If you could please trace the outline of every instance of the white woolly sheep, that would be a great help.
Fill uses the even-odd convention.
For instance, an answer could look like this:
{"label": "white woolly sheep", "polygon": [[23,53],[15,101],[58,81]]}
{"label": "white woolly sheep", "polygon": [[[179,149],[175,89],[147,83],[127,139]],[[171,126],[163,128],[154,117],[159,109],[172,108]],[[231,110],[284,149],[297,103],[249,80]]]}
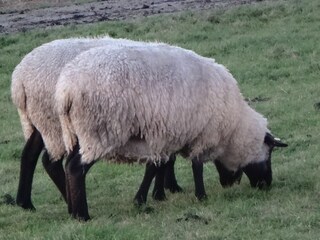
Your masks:
{"label": "white woolly sheep", "polygon": [[[225,67],[208,58],[202,57],[191,51],[166,45],[131,47],[96,48],[82,53],[64,67],[58,81],[55,96],[66,148],[70,154],[66,164],[67,186],[69,194],[68,205],[73,217],[84,220],[89,219],[85,189],[85,175],[96,160],[102,158],[120,160],[127,159],[139,161],[144,160],[153,163],[165,162],[170,154],[179,153],[196,164],[216,159],[229,171],[236,172],[243,169],[248,176],[253,186],[270,186],[272,177],[270,153],[274,146],[287,146],[272,137],[267,128],[267,120],[247,105],[238,88],[236,81]],[[204,189],[202,179],[202,171],[194,171],[194,178],[196,182],[196,194],[204,194]]]}
{"label": "white woolly sheep", "polygon": [[[35,209],[31,200],[31,192],[33,175],[38,158],[43,148],[46,149],[43,155],[43,165],[65,199],[66,199],[65,180],[65,175],[62,164],[63,155],[65,154],[65,149],[62,138],[62,133],[57,113],[55,112],[53,107],[55,86],[62,67],[80,53],[91,48],[99,46],[107,46],[117,44],[133,45],[146,44],[124,39],[116,39],[106,37],[102,38],[80,38],[56,40],[38,47],[24,57],[20,63],[15,69],[12,75],[12,82],[11,89],[13,102],[17,108],[19,113],[26,143],[22,154],[19,186],[16,200],[17,204],[26,209]],[[172,192],[181,190],[176,181],[174,174],[173,163],[168,168],[166,174],[166,185]],[[155,198],[162,198],[159,184],[158,190],[156,185],[154,193]]]}

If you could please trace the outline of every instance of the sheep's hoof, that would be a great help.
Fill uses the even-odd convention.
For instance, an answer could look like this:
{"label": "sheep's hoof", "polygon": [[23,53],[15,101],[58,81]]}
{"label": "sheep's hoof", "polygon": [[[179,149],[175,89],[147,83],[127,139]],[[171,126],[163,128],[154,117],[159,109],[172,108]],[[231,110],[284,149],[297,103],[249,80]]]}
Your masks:
{"label": "sheep's hoof", "polygon": [[77,214],[72,214],[72,216],[73,218],[79,220],[77,221],[85,222],[90,220],[90,219],[89,215],[80,216]]}
{"label": "sheep's hoof", "polygon": [[152,195],[154,200],[161,201],[162,201],[166,200],[166,196],[164,192],[158,191],[154,191]]}
{"label": "sheep's hoof", "polygon": [[183,190],[177,183],[176,185],[168,186],[164,187],[167,189],[172,193],[176,193],[183,192]]}
{"label": "sheep's hoof", "polygon": [[36,211],[36,209],[31,202],[22,203],[17,201],[17,205],[21,207],[26,210],[32,211]]}
{"label": "sheep's hoof", "polygon": [[90,218],[86,204],[85,205],[84,203],[85,207],[79,207],[75,209],[74,208],[71,214],[71,215],[73,218],[78,220],[79,221],[86,221],[90,220]]}
{"label": "sheep's hoof", "polygon": [[140,206],[139,207],[138,209],[139,213],[149,214],[153,212],[154,212],[154,208],[152,207],[146,206],[145,204]]}
{"label": "sheep's hoof", "polygon": [[259,190],[269,191],[271,188],[270,184],[269,186],[265,181],[261,181],[257,183],[257,188],[258,186]]}
{"label": "sheep's hoof", "polygon": [[203,201],[207,199],[208,198],[206,194],[205,193],[203,194],[196,194],[196,196],[199,201]]}
{"label": "sheep's hoof", "polygon": [[144,197],[140,196],[135,196],[134,201],[133,199],[134,204],[136,207],[140,207],[146,204],[146,199]]}
{"label": "sheep's hoof", "polygon": [[141,198],[139,201],[139,198],[135,197],[134,200],[134,204],[137,209],[139,213],[144,213],[148,214],[155,211],[154,210],[152,207],[148,207],[146,204],[146,202],[141,202]]}

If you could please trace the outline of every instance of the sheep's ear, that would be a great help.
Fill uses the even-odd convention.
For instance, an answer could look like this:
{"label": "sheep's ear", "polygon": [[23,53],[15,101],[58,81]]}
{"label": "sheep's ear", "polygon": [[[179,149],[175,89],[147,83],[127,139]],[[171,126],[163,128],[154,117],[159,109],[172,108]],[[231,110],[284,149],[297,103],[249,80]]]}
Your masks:
{"label": "sheep's ear", "polygon": [[264,142],[270,146],[277,147],[285,147],[289,146],[287,144],[282,142],[279,138],[274,138],[270,133],[266,133],[265,137]]}

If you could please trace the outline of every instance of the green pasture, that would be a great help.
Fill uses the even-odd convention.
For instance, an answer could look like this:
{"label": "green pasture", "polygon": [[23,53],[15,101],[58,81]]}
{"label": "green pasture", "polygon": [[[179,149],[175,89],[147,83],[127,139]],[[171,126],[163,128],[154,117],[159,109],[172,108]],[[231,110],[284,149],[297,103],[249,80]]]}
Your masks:
{"label": "green pasture", "polygon": [[[66,26],[0,36],[0,239],[134,239],[269,239],[320,239],[320,70],[320,0],[280,0],[276,1],[260,1],[255,4],[201,12],[190,12],[163,15],[127,21],[104,22],[95,24]],[[176,169],[177,179],[185,192],[177,194],[167,193],[167,201],[157,203],[150,195],[145,209],[137,209],[133,204],[133,197],[142,179],[145,167],[141,165],[122,165],[100,162],[93,167],[87,176],[87,194],[91,221],[85,223],[74,220],[67,213],[67,207],[42,167],[40,159],[34,177],[33,202],[37,210],[33,212],[23,210],[17,206],[5,204],[7,195],[15,197],[18,185],[20,156],[24,141],[17,112],[11,101],[10,92],[11,73],[24,55],[43,43],[60,38],[106,35],[139,40],[161,41],[191,49],[200,54],[209,57],[226,66],[238,81],[241,91],[251,106],[268,118],[270,130],[288,144],[288,148],[276,150],[273,154],[273,183],[270,191],[261,191],[250,188],[248,179],[244,176],[240,185],[227,189],[221,187],[213,164],[207,163],[204,170],[205,184],[208,196],[207,201],[199,202],[195,199],[191,164],[183,159],[177,159]]]}

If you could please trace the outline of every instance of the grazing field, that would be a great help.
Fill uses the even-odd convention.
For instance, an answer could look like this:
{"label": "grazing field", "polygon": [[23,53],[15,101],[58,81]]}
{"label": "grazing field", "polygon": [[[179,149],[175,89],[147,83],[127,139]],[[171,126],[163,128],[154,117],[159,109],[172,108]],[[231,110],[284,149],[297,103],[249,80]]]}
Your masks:
{"label": "grazing field", "polygon": [[[0,214],[0,239],[269,239],[320,239],[320,166],[319,162],[320,138],[319,132],[320,126],[320,2],[316,0],[281,0],[216,10],[163,15],[127,21],[106,22],[95,24],[52,28],[0,36]],[[10,79],[12,71],[24,55],[37,46],[54,39],[78,36],[104,35],[134,39],[162,41],[190,49],[204,56],[212,57],[229,68],[237,80],[244,96],[256,110],[267,117],[273,133],[289,144],[288,148],[276,150],[273,155],[273,170],[274,178],[271,190],[267,192],[251,189],[247,177],[243,176],[241,184],[225,190],[220,186],[216,170],[210,162],[204,168],[205,185],[209,196],[205,202],[197,202],[194,192],[191,164],[183,159],[177,159],[176,172],[178,180],[185,193],[175,194],[167,193],[167,202],[155,202],[150,195],[146,208],[138,209],[134,206],[132,200],[144,173],[144,165],[121,165],[98,162],[87,175],[87,190],[89,209],[92,220],[84,223],[69,218],[65,204],[39,162],[34,178],[33,202],[37,210],[33,212],[25,211],[10,203],[10,196],[16,195],[19,173],[19,159],[24,142],[18,116],[10,98]]]}

